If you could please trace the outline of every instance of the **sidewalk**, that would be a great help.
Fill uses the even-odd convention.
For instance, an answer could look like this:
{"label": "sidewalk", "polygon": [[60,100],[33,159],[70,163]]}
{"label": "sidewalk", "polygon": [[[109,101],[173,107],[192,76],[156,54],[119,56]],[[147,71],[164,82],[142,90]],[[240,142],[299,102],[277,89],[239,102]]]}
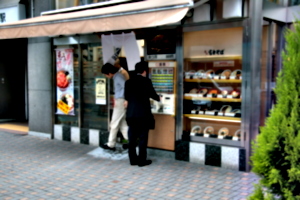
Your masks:
{"label": "sidewalk", "polygon": [[234,171],[169,159],[156,157],[150,157],[153,161],[152,165],[144,167],[130,166],[126,152],[122,154],[112,154],[99,148],[87,145],[55,140],[44,139],[27,135],[16,134],[0,131],[0,200],[13,199],[34,200],[39,199],[43,199],[47,200],[51,199],[84,199],[88,200],[99,199],[142,200],[147,199],[159,200],[170,199],[176,199],[180,200],[185,199],[237,200],[246,199],[253,189],[253,183],[257,182],[257,178],[254,174]]}

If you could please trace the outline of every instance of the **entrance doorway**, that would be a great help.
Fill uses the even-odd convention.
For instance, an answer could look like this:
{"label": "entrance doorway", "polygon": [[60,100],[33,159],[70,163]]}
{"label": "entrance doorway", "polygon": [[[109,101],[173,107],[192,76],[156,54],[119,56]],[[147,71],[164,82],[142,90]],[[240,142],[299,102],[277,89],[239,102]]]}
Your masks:
{"label": "entrance doorway", "polygon": [[[11,40],[1,40],[0,43],[0,92],[0,130],[4,127],[8,130],[10,129],[15,130],[19,130],[26,131],[26,127],[28,133],[28,117],[27,94],[27,46],[28,44],[27,39],[15,39]],[[16,127],[21,126],[18,128]]]}

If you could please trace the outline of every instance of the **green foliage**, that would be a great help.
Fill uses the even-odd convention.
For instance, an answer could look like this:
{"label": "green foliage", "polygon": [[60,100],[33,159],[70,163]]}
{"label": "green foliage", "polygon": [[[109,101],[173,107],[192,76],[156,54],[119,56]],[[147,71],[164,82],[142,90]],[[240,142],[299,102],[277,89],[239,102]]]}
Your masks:
{"label": "green foliage", "polygon": [[300,61],[300,21],[295,21],[295,31],[287,30],[285,36],[287,42],[285,50],[282,54],[283,60],[283,68],[278,76],[275,91],[278,101],[267,119],[264,127],[261,127],[261,132],[252,144],[253,149],[253,153],[251,157],[252,171],[261,177],[260,181],[250,199],[272,199],[271,194],[277,197],[276,199],[293,200],[300,199],[300,122]]}

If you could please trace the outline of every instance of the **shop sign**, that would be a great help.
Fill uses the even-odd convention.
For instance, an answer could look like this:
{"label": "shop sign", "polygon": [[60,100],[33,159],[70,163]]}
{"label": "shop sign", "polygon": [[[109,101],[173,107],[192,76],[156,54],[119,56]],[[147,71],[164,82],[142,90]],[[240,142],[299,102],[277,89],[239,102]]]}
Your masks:
{"label": "shop sign", "polygon": [[104,78],[96,78],[95,81],[95,95],[96,99],[95,100],[96,104],[102,105],[106,105],[106,79]]}
{"label": "shop sign", "polygon": [[74,75],[73,70],[74,72],[73,61],[73,49],[71,48],[63,48],[61,49],[56,49],[56,78],[57,106],[57,113],[55,114],[70,115],[75,115],[74,108]]}

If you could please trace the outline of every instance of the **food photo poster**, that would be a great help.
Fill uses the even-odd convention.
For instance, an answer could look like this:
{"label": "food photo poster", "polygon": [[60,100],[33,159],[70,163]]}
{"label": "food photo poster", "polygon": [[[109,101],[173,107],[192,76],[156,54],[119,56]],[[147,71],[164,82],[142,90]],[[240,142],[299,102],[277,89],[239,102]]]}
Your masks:
{"label": "food photo poster", "polygon": [[71,48],[64,48],[60,49],[55,49],[56,51],[56,67],[57,75],[56,73],[57,101],[57,110],[56,114],[69,115],[75,115],[74,108],[74,83],[73,85],[74,80],[73,79],[74,75],[73,56],[73,49]]}

